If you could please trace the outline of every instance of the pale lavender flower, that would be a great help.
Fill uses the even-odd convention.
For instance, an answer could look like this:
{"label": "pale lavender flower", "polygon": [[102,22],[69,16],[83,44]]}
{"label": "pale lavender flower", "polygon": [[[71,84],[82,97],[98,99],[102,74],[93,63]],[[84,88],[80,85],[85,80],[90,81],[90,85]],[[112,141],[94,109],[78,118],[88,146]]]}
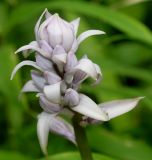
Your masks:
{"label": "pale lavender flower", "polygon": [[[42,150],[46,155],[47,151],[47,147],[48,137],[49,131],[63,136],[74,143],[75,143],[75,136],[73,128],[71,124],[59,116],[65,112],[65,110],[69,110],[72,116],[76,112],[82,115],[82,123],[88,124],[101,122],[106,121],[125,113],[129,111],[135,107],[141,98],[137,98],[125,100],[121,100],[109,102],[101,104],[97,104],[91,99],[87,96],[79,92],[79,88],[81,84],[86,78],[91,77],[97,84],[101,80],[102,74],[99,66],[90,60],[87,56],[83,56],[79,61],[75,54],[75,53],[80,43],[84,40],[90,36],[95,35],[104,34],[104,31],[95,30],[91,30],[84,32],[77,37],[77,32],[79,24],[80,19],[78,18],[71,22],[70,23],[60,18],[58,14],[51,15],[46,8],[35,25],[35,34],[36,40],[18,49],[16,52],[17,53],[22,51],[25,56],[28,56],[30,52],[35,52],[35,62],[27,60],[20,63],[15,67],[12,73],[11,78],[12,79],[17,71],[22,67],[26,65],[32,66],[38,70],[31,70],[31,79],[23,86],[22,92],[36,92],[39,98],[39,102],[41,107],[43,111],[38,117],[37,132],[40,144]],[[41,20],[45,15],[45,19],[41,24]]]}

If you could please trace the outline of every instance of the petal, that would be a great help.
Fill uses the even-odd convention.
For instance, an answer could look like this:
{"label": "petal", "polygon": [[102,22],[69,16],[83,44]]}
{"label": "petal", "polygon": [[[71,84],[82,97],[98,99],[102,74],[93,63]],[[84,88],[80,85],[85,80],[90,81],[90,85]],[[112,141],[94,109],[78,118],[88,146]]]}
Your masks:
{"label": "petal", "polygon": [[52,15],[49,11],[48,13],[48,9],[45,14],[45,18],[47,19],[51,17]]}
{"label": "petal", "polygon": [[46,8],[41,15],[38,20],[35,26],[34,30],[36,38],[36,40],[39,40],[38,36],[38,32],[41,21],[45,13],[48,12],[47,8]]}
{"label": "petal", "polygon": [[80,70],[78,71],[74,74],[73,81],[74,84],[79,84],[83,82],[87,77],[87,74],[83,71]]}
{"label": "petal", "polygon": [[[28,49],[30,50],[24,50],[23,53],[22,53],[25,58],[27,58],[30,54],[31,52],[32,54],[33,50]],[[35,47],[39,48],[39,46],[37,42],[38,41],[33,41],[28,44],[31,45]]]}
{"label": "petal", "polygon": [[62,36],[63,40],[62,38],[62,44],[64,48],[67,52],[72,48],[73,43],[75,39],[74,32],[74,30],[71,24],[64,21],[62,21],[64,22],[60,24],[61,26],[62,32]]}
{"label": "petal", "polygon": [[78,45],[87,38],[91,36],[96,35],[105,34],[105,32],[98,30],[89,30],[87,31],[86,31],[80,34],[77,39]]}
{"label": "petal", "polygon": [[97,73],[97,78],[96,82],[91,85],[96,85],[101,81],[102,77],[102,73],[100,68],[99,65],[98,65],[94,63],[95,68]]}
{"label": "petal", "polygon": [[45,52],[45,55],[42,56],[45,56],[47,58],[51,59],[53,50],[49,44],[44,40],[40,40],[42,41],[39,41],[39,45],[41,49]]}
{"label": "petal", "polygon": [[11,80],[12,80],[17,71],[22,67],[26,65],[31,66],[41,71],[43,70],[38,66],[37,66],[35,62],[27,60],[26,61],[22,61],[22,62],[16,65],[12,72],[11,76]]}
{"label": "petal", "polygon": [[71,52],[75,53],[78,48],[78,43],[77,39],[75,39],[69,52]]}
{"label": "petal", "polygon": [[71,108],[73,110],[81,114],[97,120],[105,121],[109,119],[108,118],[105,112],[101,110],[99,106],[91,99],[85,95],[83,94],[79,94],[80,100],[79,104],[75,107]]}
{"label": "petal", "polygon": [[54,115],[43,112],[38,116],[37,131],[38,137],[41,148],[44,154],[47,154],[47,150],[48,138],[49,131],[50,131],[56,134],[63,136],[69,140],[74,143],[76,143],[75,140],[74,130],[72,126],[62,118],[58,117]]}
{"label": "petal", "polygon": [[44,154],[47,154],[47,150],[48,138],[50,127],[49,129],[50,123],[50,119],[48,114],[44,112],[42,112],[38,117],[37,129],[37,133],[40,145],[41,148]]}
{"label": "petal", "polygon": [[53,51],[53,55],[62,54],[66,54],[66,53],[63,47],[59,45],[56,45],[56,46]]}
{"label": "petal", "polygon": [[68,89],[67,89],[65,93],[64,100],[65,104],[71,107],[77,106],[79,103],[79,94],[74,90],[70,88]]}
{"label": "petal", "polygon": [[43,90],[44,87],[46,82],[44,78],[40,72],[35,71],[31,71],[31,76],[34,83],[40,90]]}
{"label": "petal", "polygon": [[38,54],[36,56],[36,64],[41,68],[46,71],[50,71],[55,72],[53,65],[53,63],[51,61],[44,57]]}
{"label": "petal", "polygon": [[39,102],[40,100],[40,105],[45,112],[52,113],[58,113],[61,109],[61,107],[57,104],[52,103],[46,99],[44,95],[40,95]]}
{"label": "petal", "polygon": [[50,58],[50,54],[49,56],[48,53],[38,47],[37,47],[32,44],[28,44],[28,45],[23,46],[18,49],[15,53],[15,54],[23,51],[29,50],[29,49],[37,52],[43,56],[47,58]]}
{"label": "petal", "polygon": [[127,112],[128,112],[134,108],[143,97],[139,97],[137,98],[129,99],[121,100],[117,100],[109,102],[107,102],[99,104],[99,108],[100,107],[102,111],[106,112],[109,118],[109,120],[118,116]]}
{"label": "petal", "polygon": [[76,36],[78,29],[80,21],[80,18],[78,18],[74,20],[71,22],[69,22],[73,25],[74,29],[74,32],[75,36]]}
{"label": "petal", "polygon": [[44,76],[45,78],[47,83],[51,85],[52,84],[54,84],[60,81],[61,81],[61,76],[60,78],[57,74],[50,72],[46,71],[44,72]]}
{"label": "petal", "polygon": [[89,76],[96,80],[97,80],[97,73],[96,68],[92,62],[91,60],[84,58],[83,58],[79,61],[78,65],[73,69],[77,71],[78,70],[80,70],[84,72]]}
{"label": "petal", "polygon": [[53,61],[57,66],[60,72],[63,72],[64,66],[64,65],[66,62],[66,60],[67,54],[63,48],[64,47],[62,47],[58,45],[57,45],[54,50],[53,53],[52,59]]}
{"label": "petal", "polygon": [[65,67],[65,71],[69,71],[70,70],[77,65],[77,56],[76,58],[75,53],[71,52],[70,51],[67,55],[67,58]]}
{"label": "petal", "polygon": [[61,82],[59,82],[57,83],[52,85],[48,85],[44,87],[44,93],[47,99],[52,102],[55,103],[60,103],[61,95],[61,89],[60,88]]}
{"label": "petal", "polygon": [[52,47],[55,48],[56,45],[62,44],[62,39],[63,41],[62,36],[62,32],[61,25],[62,19],[57,15],[59,14],[55,14],[53,15],[52,15],[51,19],[47,27],[47,31],[49,36],[49,41]]}
{"label": "petal", "polygon": [[32,80],[30,80],[27,82],[26,83],[23,87],[21,91],[22,92],[39,92],[39,90],[35,85]]}
{"label": "petal", "polygon": [[75,144],[76,144],[74,130],[71,124],[64,120],[63,118],[59,117],[55,116],[57,117],[54,116],[52,119],[52,121],[50,127],[50,131],[56,134],[60,135],[64,137]]}

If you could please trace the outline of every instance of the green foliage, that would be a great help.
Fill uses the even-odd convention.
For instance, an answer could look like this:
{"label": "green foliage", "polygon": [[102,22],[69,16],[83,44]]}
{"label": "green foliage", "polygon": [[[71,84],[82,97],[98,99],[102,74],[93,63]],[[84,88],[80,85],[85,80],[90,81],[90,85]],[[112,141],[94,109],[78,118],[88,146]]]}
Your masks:
{"label": "green foliage", "polygon": [[[34,36],[33,28],[42,11],[47,7],[52,13],[59,12],[61,16],[70,21],[75,18],[81,17],[79,32],[89,29],[99,29],[104,30],[107,34],[103,36],[93,37],[86,40],[80,47],[77,54],[79,58],[85,53],[95,62],[100,65],[103,73],[103,81],[96,87],[88,86],[88,81],[82,86],[81,91],[86,93],[97,102],[131,97],[144,96],[146,97],[135,110],[123,116],[121,116],[107,123],[102,124],[97,127],[92,126],[88,127],[88,134],[91,148],[94,153],[94,160],[111,160],[115,159],[122,160],[148,160],[152,159],[152,122],[151,118],[152,114],[152,62],[152,55],[151,51],[152,45],[152,34],[151,30],[152,26],[151,20],[152,14],[151,9],[152,5],[152,1],[145,1],[141,3],[131,4],[125,0],[118,1],[110,0],[81,0],[77,1],[57,0],[48,0],[36,2],[35,0],[6,0],[0,2],[0,114],[0,159],[4,160],[33,159],[45,159],[40,150],[36,134],[36,115],[41,111],[36,98],[31,94],[19,96],[22,85],[29,79],[29,69],[22,69],[15,77],[13,81],[10,81],[10,75],[13,68],[19,61],[24,58],[20,55],[14,55],[13,52],[19,47],[33,40]],[[76,160],[80,159],[77,149],[73,145],[62,138],[52,134],[51,133],[48,147],[49,153],[48,160],[61,160],[65,159]]]}
{"label": "green foliage", "polygon": [[[79,153],[73,152],[69,152],[71,153],[63,153],[49,157],[46,158],[49,160],[63,160],[67,159],[74,160],[80,160],[80,158]],[[115,160],[112,158],[110,158],[106,156],[99,154],[93,154],[93,156],[94,160],[102,160],[100,159],[105,160]],[[43,159],[45,160],[45,158]],[[43,160],[42,158],[41,160]]]}

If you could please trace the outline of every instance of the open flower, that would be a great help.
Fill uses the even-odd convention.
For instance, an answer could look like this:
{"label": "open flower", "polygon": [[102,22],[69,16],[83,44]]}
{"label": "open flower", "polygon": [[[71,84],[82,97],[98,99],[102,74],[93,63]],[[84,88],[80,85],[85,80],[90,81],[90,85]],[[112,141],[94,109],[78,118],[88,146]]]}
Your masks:
{"label": "open flower", "polygon": [[[90,30],[83,33],[78,36],[78,39],[76,36],[79,24],[79,18],[69,23],[59,17],[58,14],[51,15],[46,9],[42,14],[39,19],[35,27],[35,32],[36,40],[31,42],[31,43],[18,49],[16,53],[23,51],[23,55],[24,54],[28,55],[32,49],[35,53],[35,62],[27,60],[20,63],[15,67],[12,73],[11,78],[12,79],[17,71],[22,67],[26,65],[32,66],[38,70],[31,70],[31,79],[23,86],[22,92],[36,92],[39,99],[40,105],[43,111],[38,117],[37,131],[40,144],[42,150],[46,155],[47,151],[46,149],[47,147],[48,137],[49,131],[63,136],[75,144],[75,136],[74,131],[72,125],[60,116],[68,111],[72,117],[76,113],[80,114],[82,118],[82,123],[90,124],[100,122],[107,121],[111,119],[127,112],[134,108],[138,102],[141,98],[137,98],[125,100],[114,101],[101,104],[97,104],[91,99],[87,96],[79,92],[80,85],[85,79],[89,77],[93,79],[96,85],[101,80],[102,74],[99,66],[93,62],[85,55],[79,61],[76,56],[75,53],[80,43],[88,37],[92,35],[104,34],[104,31],[94,30]],[[45,21],[41,24],[41,19],[45,14]]]}

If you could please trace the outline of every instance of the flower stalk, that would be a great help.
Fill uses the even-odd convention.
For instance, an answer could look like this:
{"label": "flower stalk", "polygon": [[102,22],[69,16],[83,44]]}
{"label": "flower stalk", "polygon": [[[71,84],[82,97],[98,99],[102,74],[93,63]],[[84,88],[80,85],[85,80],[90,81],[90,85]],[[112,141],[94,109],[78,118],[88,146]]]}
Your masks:
{"label": "flower stalk", "polygon": [[78,147],[81,157],[82,160],[93,160],[93,159],[90,148],[88,142],[85,128],[84,127],[80,125],[81,119],[81,115],[76,113],[73,117],[73,125],[75,133],[76,139],[76,140]]}

